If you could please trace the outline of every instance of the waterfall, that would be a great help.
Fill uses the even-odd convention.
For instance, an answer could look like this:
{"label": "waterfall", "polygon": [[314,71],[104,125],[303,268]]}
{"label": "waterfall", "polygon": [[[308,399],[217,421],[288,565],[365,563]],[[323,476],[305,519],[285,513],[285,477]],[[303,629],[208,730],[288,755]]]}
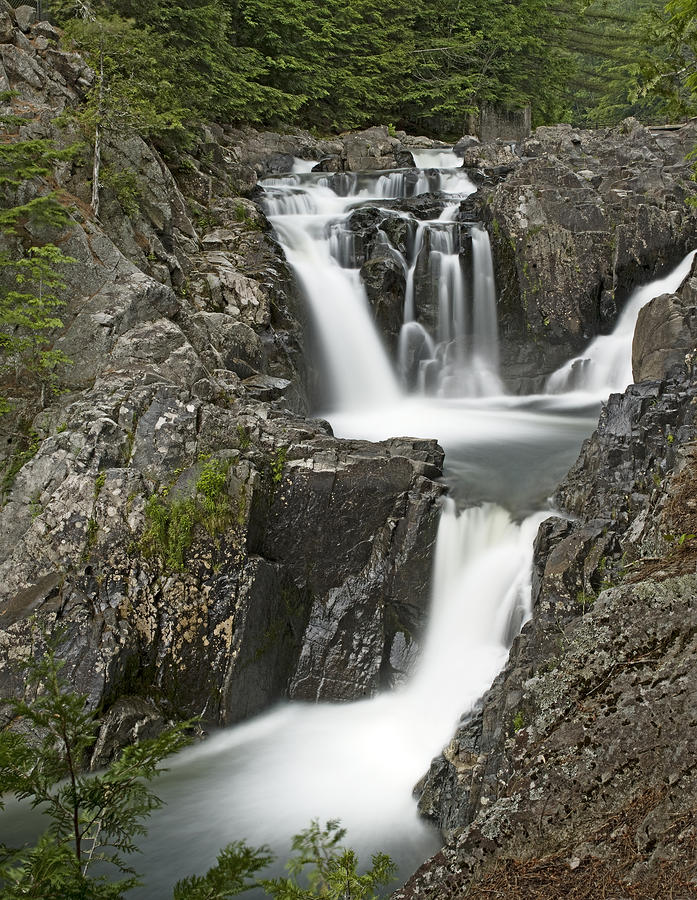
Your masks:
{"label": "waterfall", "polygon": [[[169,806],[154,815],[150,835],[143,844],[144,856],[165,884],[179,873],[190,871],[192,858],[201,869],[212,862],[217,847],[236,836],[245,836],[252,844],[269,843],[276,852],[287,854],[286,840],[316,817],[325,820],[339,815],[349,831],[351,845],[365,858],[379,846],[399,860],[434,851],[438,841],[427,825],[418,821],[410,793],[433,755],[448,741],[457,719],[474,705],[504,664],[511,635],[510,624],[529,614],[532,537],[542,517],[538,514],[516,526],[509,513],[492,503],[458,513],[452,500],[445,502],[438,532],[433,576],[433,614],[420,664],[409,685],[371,700],[344,704],[288,704],[220,734],[178,756],[158,783],[158,793],[169,799]],[[178,826],[186,840],[186,861],[172,855],[172,833]],[[186,820],[176,812],[174,799],[186,797]],[[146,897],[167,895],[152,893],[152,879]]]}
{"label": "waterfall", "polygon": [[[418,223],[406,285],[404,321],[399,343],[399,374],[407,388],[449,396],[486,396],[503,394],[503,386],[498,374],[498,335],[494,273],[489,237],[484,229],[470,224],[467,229],[471,251],[472,283],[467,280],[463,266],[463,248],[460,237],[462,226],[456,220],[458,204],[446,207],[439,219]],[[432,303],[438,310],[436,333],[432,337],[421,323],[416,322],[420,309]],[[418,296],[416,282],[420,270],[421,274]]]}
{"label": "waterfall", "polygon": [[452,169],[462,166],[462,159],[455,154],[452,148],[438,148],[436,149],[413,149],[412,153],[416,166],[420,168]]}
{"label": "waterfall", "polygon": [[297,222],[297,217],[287,215],[273,217],[274,225],[283,242],[287,258],[295,273],[309,306],[318,333],[324,364],[330,405],[343,409],[359,408],[387,403],[397,398],[400,393],[397,381],[370,316],[368,302],[357,271],[344,268],[332,254],[332,246],[344,262],[352,249],[350,243],[324,236],[311,236],[307,230],[308,222]]}
{"label": "waterfall", "polygon": [[[402,435],[439,439],[446,452],[444,479],[452,496],[443,502],[434,556],[430,613],[415,668],[400,688],[365,701],[340,704],[284,703],[250,721],[221,732],[176,757],[156,787],[166,806],[154,812],[136,864],[146,881],[133,897],[165,900],[175,880],[212,865],[219,847],[244,838],[252,845],[269,844],[282,859],[287,856],[291,837],[315,818],[340,818],[349,831],[347,841],[364,860],[380,849],[393,855],[404,880],[441,841],[417,816],[411,789],[450,738],[461,716],[470,712],[505,663],[508,647],[531,611],[531,567],[534,539],[550,495],[595,424],[595,417],[573,412],[574,399],[502,396],[498,372],[495,283],[488,237],[482,227],[458,221],[460,200],[475,189],[445,150],[415,152],[418,169],[389,173],[313,173],[309,161],[295,161],[292,173],[264,180],[264,204],[312,318],[329,399],[327,415],[337,436],[375,440]],[[412,224],[404,253],[389,245],[388,228],[376,237],[382,254],[396,254],[406,274],[406,296],[396,364],[391,361],[378,334],[359,271],[365,250],[347,222],[353,210],[368,204],[394,216],[399,200],[433,190],[452,194],[439,216]],[[428,598],[414,597],[415,607]]]}
{"label": "waterfall", "polygon": [[690,271],[696,251],[692,251],[668,274],[634,290],[627,302],[612,333],[596,337],[590,344],[584,354],[567,362],[550,376],[547,383],[547,392],[554,393],[573,391],[594,393],[605,399],[611,392],[623,392],[632,381],[632,345],[635,328],[641,308],[653,299],[665,293],[674,293]]}
{"label": "waterfall", "polygon": [[[292,174],[264,179],[264,206],[304,296],[317,333],[329,410],[340,411],[392,404],[404,390],[452,397],[502,394],[502,386],[498,374],[498,344],[494,279],[488,235],[482,228],[457,222],[460,199],[475,189],[465,174],[453,171],[454,154],[438,150],[438,161],[447,161],[451,167],[332,175],[308,173],[297,161]],[[374,242],[380,254],[398,260],[406,274],[402,332],[399,336],[395,365],[391,362],[379,336],[358,269],[362,260],[357,237],[346,225],[353,208],[369,202],[380,210],[380,201],[406,199],[434,190],[454,197],[437,219],[418,222],[411,247],[404,256],[381,231]],[[436,312],[436,323],[431,327],[423,318],[432,307]],[[434,150],[416,154],[421,161],[432,162]],[[460,240],[463,229],[468,233],[467,247]],[[462,254],[469,254],[469,266]]]}

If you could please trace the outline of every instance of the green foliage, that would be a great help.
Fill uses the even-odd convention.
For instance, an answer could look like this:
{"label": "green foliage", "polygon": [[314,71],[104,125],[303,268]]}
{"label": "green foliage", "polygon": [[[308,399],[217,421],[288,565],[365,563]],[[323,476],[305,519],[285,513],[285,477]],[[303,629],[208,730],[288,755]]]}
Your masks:
{"label": "green foliage", "polygon": [[[53,164],[73,157],[76,151],[74,147],[64,150],[58,150],[52,141],[36,139],[7,142],[0,142],[0,188],[6,196],[10,196],[29,181],[36,181],[49,175]],[[60,227],[66,224],[69,218],[68,211],[61,205],[57,193],[49,191],[38,195],[27,201],[15,203],[5,203],[0,211],[0,231],[5,234],[16,234],[23,224],[30,220],[34,224],[52,227]]]}
{"label": "green foliage", "polygon": [[97,127],[116,134],[163,135],[170,133],[181,134],[187,110],[181,101],[181,90],[174,87],[174,60],[167,60],[167,50],[161,39],[145,24],[138,26],[133,21],[111,16],[75,19],[67,24],[65,40],[71,48],[80,52],[98,74],[88,95],[87,102],[76,110],[76,115],[86,134],[91,140]]}
{"label": "green foliage", "polygon": [[580,13],[574,14],[569,24],[566,43],[574,58],[575,70],[569,81],[569,101],[574,122],[583,125],[613,125],[632,115],[646,121],[662,115],[661,103],[647,93],[647,66],[651,53],[649,36],[652,21],[661,8],[661,0],[590,0]]}
{"label": "green foliage", "polygon": [[[27,375],[41,386],[42,396],[46,388],[56,389],[56,366],[70,362],[63,354],[51,348],[51,333],[63,324],[56,311],[63,305],[63,292],[66,286],[61,273],[62,267],[76,262],[52,243],[36,246],[28,245],[26,225],[54,228],[65,227],[70,217],[54,191],[42,192],[41,180],[48,176],[54,163],[73,156],[74,148],[59,152],[50,140],[20,140],[0,143],[0,189],[6,201],[0,212],[0,233],[3,239],[0,251],[0,374]],[[0,406],[7,410],[7,399],[0,397]],[[27,200],[27,193],[35,194]]]}
{"label": "green foliage", "polygon": [[[458,0],[425,0],[417,5],[402,0],[193,0],[185,5],[178,0],[61,0],[58,18],[98,72],[104,55],[107,63],[90,101],[92,109],[138,110],[136,131],[157,136],[185,131],[189,123],[202,119],[283,125],[298,124],[326,133],[383,121],[414,126],[434,120],[447,121],[454,132],[462,133],[465,115],[483,101],[511,107],[532,103],[536,120],[548,118],[561,107],[562,87],[570,59],[561,39],[567,23],[562,13],[541,0],[479,0],[465,5]],[[108,84],[116,104],[99,87]]]}
{"label": "green foliage", "polygon": [[238,423],[236,427],[239,446],[241,450],[247,450],[251,445],[251,439],[249,429],[241,423]]}
{"label": "green foliage", "polygon": [[[143,822],[161,803],[147,784],[162,771],[162,760],[188,743],[184,725],[167,730],[160,737],[128,747],[103,773],[86,775],[83,770],[87,754],[96,737],[96,723],[85,696],[68,692],[60,674],[63,663],[57,657],[55,643],[41,656],[30,655],[23,664],[26,680],[25,700],[6,699],[14,728],[0,731],[0,781],[5,792],[40,808],[50,820],[49,828],[34,847],[16,849],[5,846],[0,847],[0,881],[5,899],[21,897],[114,900],[139,882],[125,858],[136,850],[135,838],[145,833]],[[119,881],[104,873],[105,867],[117,872]]]}
{"label": "green foliage", "polygon": [[697,535],[689,533],[674,534],[670,533],[666,533],[664,536],[664,540],[670,543],[674,543],[676,546],[681,547],[688,541],[694,540]]}
{"label": "green foliage", "polygon": [[186,552],[192,545],[196,527],[201,526],[212,538],[224,530],[232,519],[232,507],[226,489],[227,476],[229,465],[217,460],[210,460],[204,466],[195,484],[195,496],[186,498],[171,498],[168,490],[154,495],[147,502],[145,510],[146,527],[140,543],[144,553],[159,556],[166,568],[172,570],[183,570],[185,563]]}
{"label": "green foliage", "polygon": [[[86,696],[69,691],[60,673],[64,664],[58,657],[59,636],[52,640],[34,630],[37,643],[49,643],[43,654],[35,646],[21,665],[25,675],[25,697],[3,699],[10,723],[0,731],[0,811],[3,796],[14,796],[41,810],[51,824],[33,847],[13,848],[0,843],[0,883],[3,899],[122,900],[124,893],[141,883],[126,858],[137,850],[137,839],[146,833],[145,821],[162,804],[149,785],[162,771],[163,759],[187,745],[189,722],[166,730],[159,737],[130,746],[104,770],[92,775],[84,772],[98,730],[94,713],[88,709]],[[259,882],[255,876],[272,860],[267,847],[251,848],[244,841],[233,842],[220,851],[215,865],[204,875],[193,875],[175,884],[172,900],[225,900],[258,886],[278,900],[375,900],[379,888],[391,880],[395,866],[385,854],[374,854],[370,870],[359,875],[356,854],[339,846],[346,832],[337,821],[329,821],[324,829],[316,821],[293,839],[293,854],[287,864],[289,877]]]}
{"label": "green foliage", "polygon": [[252,877],[271,862],[273,858],[266,847],[250,848],[245,842],[233,842],[223,849],[217,857],[217,863],[203,876],[192,876],[178,882],[174,887],[173,900],[226,900],[255,886]]}
{"label": "green foliage", "polygon": [[515,715],[513,721],[513,729],[515,733],[519,732],[521,730],[525,727],[525,716],[522,710],[518,710]]}
{"label": "green foliage", "polygon": [[6,284],[12,285],[0,290],[0,370],[16,372],[17,378],[22,371],[34,377],[43,385],[49,384],[54,389],[56,382],[56,367],[71,361],[61,352],[50,348],[50,333],[64,324],[55,312],[64,304],[62,294],[66,285],[57,267],[76,262],[73,258],[65,255],[58,247],[50,243],[40,247],[33,246],[22,256],[15,258],[5,253],[0,253],[0,271]]}
{"label": "green foliage", "polygon": [[379,888],[388,884],[394,875],[395,866],[386,854],[380,853],[373,855],[371,868],[362,875],[358,874],[358,860],[354,851],[339,846],[346,833],[337,820],[329,820],[323,829],[317,820],[313,820],[309,828],[294,836],[292,844],[292,854],[287,863],[288,877],[262,881],[262,885],[268,894],[276,900],[313,900],[320,897],[329,900],[371,900],[378,897]]}
{"label": "green foliage", "polygon": [[597,598],[593,593],[582,590],[577,592],[576,597],[576,603],[581,606],[583,612],[592,607]]}
{"label": "green foliage", "polygon": [[134,174],[128,171],[117,171],[107,166],[102,166],[100,177],[101,183],[112,191],[123,211],[127,216],[132,217],[137,214],[141,196],[137,180]]}
{"label": "green foliage", "polygon": [[270,466],[271,478],[274,485],[278,485],[282,481],[285,464],[288,452],[288,447],[279,447],[276,451],[270,462]]}

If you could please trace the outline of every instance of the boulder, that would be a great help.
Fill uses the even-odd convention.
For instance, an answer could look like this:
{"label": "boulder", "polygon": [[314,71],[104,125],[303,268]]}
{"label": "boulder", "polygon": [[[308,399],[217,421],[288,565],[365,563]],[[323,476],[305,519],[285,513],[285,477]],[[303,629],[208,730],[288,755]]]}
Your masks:
{"label": "boulder", "polygon": [[[538,128],[522,146],[521,154],[505,177],[483,182],[475,199],[491,237],[497,275],[499,318],[501,325],[503,373],[512,388],[528,387],[580,352],[595,335],[611,331],[631,290],[675,264],[692,247],[697,226],[697,212],[686,200],[695,192],[688,164],[677,159],[697,137],[693,124],[660,137],[632,122],[621,127],[593,132],[562,126]],[[485,145],[467,152],[476,153],[480,162],[499,145]]]}
{"label": "boulder", "polygon": [[17,24],[21,31],[27,33],[38,20],[36,6],[26,4],[17,6],[14,11]]}
{"label": "boulder", "polygon": [[635,383],[646,380],[662,380],[668,377],[676,367],[682,370],[688,357],[692,358],[697,348],[697,268],[694,264],[691,274],[676,294],[665,294],[655,298],[640,310],[635,330],[632,348],[632,366]]}
{"label": "boulder", "polygon": [[404,163],[406,156],[400,153],[400,143],[397,138],[391,137],[386,126],[376,126],[363,131],[342,135],[343,145],[341,155],[344,171],[355,171],[378,170],[398,168]]}
{"label": "boulder", "polygon": [[369,259],[361,268],[361,275],[379,332],[394,353],[396,349],[400,330],[403,322],[406,279],[403,263],[391,256],[376,256]]}

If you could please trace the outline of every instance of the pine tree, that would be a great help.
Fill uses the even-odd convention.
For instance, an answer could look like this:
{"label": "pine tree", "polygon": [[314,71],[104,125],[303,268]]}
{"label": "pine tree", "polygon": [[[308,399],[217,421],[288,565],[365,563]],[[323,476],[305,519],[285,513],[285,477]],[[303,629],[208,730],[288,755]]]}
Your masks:
{"label": "pine tree", "polygon": [[[51,347],[51,334],[63,324],[57,313],[63,302],[63,268],[75,261],[52,242],[37,246],[28,225],[54,230],[64,228],[71,218],[56,192],[45,190],[44,181],[55,162],[71,157],[75,149],[59,151],[50,140],[22,140],[18,138],[0,143],[0,191],[4,198],[4,207],[0,212],[0,373],[6,377],[12,372],[17,380],[25,374],[39,385],[43,405],[47,388],[55,387],[57,365],[70,362],[65,356]],[[0,412],[7,412],[9,408],[6,400],[0,396]],[[28,200],[20,200],[27,192],[27,187],[35,195]],[[12,98],[4,95],[5,102]],[[22,124],[19,118],[14,124]]]}

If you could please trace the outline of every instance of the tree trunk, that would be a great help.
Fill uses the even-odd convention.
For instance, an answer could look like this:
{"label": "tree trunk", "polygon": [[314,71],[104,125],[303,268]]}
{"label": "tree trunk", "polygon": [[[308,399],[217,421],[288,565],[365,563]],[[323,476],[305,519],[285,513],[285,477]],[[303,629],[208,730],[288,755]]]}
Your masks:
{"label": "tree trunk", "polygon": [[98,123],[95,128],[95,132],[93,162],[91,207],[94,217],[98,219],[99,213],[100,200],[99,189],[99,182],[101,162],[101,130]]}
{"label": "tree trunk", "polygon": [[92,188],[91,207],[94,217],[98,219],[100,204],[99,183],[101,164],[101,120],[103,112],[104,68],[104,50],[102,45],[100,52],[99,90],[98,101],[97,120],[95,128],[92,180]]}

